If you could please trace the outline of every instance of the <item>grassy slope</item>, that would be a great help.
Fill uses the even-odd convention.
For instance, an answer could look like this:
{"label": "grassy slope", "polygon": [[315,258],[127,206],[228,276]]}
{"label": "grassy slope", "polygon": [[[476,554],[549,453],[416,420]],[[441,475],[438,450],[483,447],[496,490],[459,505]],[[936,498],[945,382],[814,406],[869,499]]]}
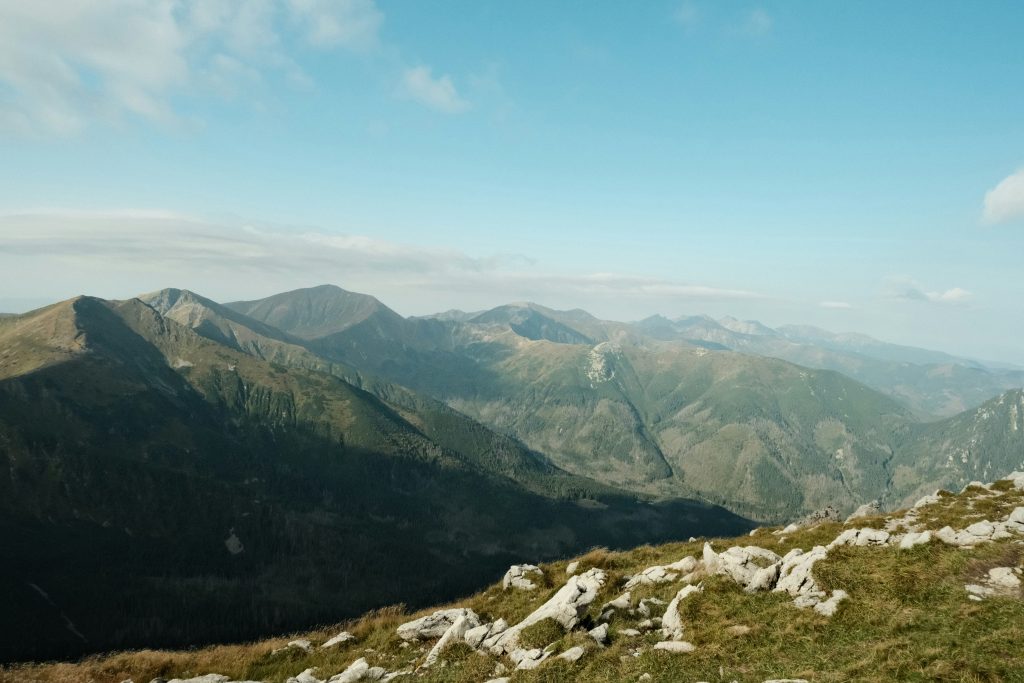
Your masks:
{"label": "grassy slope", "polygon": [[[588,650],[577,664],[553,661],[532,672],[516,672],[512,681],[635,681],[645,672],[655,681],[761,681],[771,678],[805,678],[815,682],[864,681],[1024,681],[1024,602],[1021,595],[970,602],[963,584],[976,582],[990,567],[1024,565],[1024,545],[1013,539],[965,550],[935,542],[909,550],[841,547],[815,566],[815,578],[826,589],[842,588],[851,594],[831,619],[794,607],[788,596],[770,593],[749,594],[721,576],[705,579],[705,591],[685,602],[682,613],[687,639],[697,647],[690,655],[651,651],[656,634],[631,638],[615,632],[640,620],[620,612],[612,619],[612,645],[598,649],[579,631],[561,636],[556,646],[560,651],[578,643]],[[340,671],[359,656],[393,671],[420,662],[427,646],[402,648],[394,628],[411,617],[397,607],[304,635],[319,644],[343,626],[358,638],[336,650],[269,654],[289,638],[184,652],[146,651],[95,657],[76,664],[29,665],[0,671],[0,681],[25,683],[116,682],[128,677],[145,682],[156,676],[197,675],[212,671],[276,683],[313,665],[325,676]],[[594,551],[579,558],[581,569],[597,565],[609,571],[610,580],[590,610],[584,626],[596,619],[599,604],[620,594],[622,576],[701,552],[702,541],[635,548],[626,552]],[[942,496],[940,502],[922,509],[920,518],[931,529],[950,522],[960,528],[980,518],[997,519],[1024,502],[1024,492],[1003,489],[1000,498],[985,497],[980,489]],[[471,607],[488,620],[503,617],[514,623],[546,599],[565,579],[566,560],[542,565],[547,581],[537,592],[504,591],[498,585],[454,604]],[[474,654],[461,644],[445,652],[446,664],[415,680],[478,683],[492,676],[497,658]],[[715,549],[751,543],[783,553],[792,548],[828,543],[845,525],[826,523],[780,537],[763,528],[752,537],[712,540]],[[680,587],[679,582],[633,589],[633,601],[654,595],[668,601]],[[886,516],[862,519],[844,527],[883,526]],[[736,635],[728,628],[746,626],[750,632]]]}

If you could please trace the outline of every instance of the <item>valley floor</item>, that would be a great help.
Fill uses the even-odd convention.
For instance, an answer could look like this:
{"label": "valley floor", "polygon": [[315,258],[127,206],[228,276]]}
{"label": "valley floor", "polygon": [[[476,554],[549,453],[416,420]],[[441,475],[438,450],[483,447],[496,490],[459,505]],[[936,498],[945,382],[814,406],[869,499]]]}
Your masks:
{"label": "valley floor", "polygon": [[[535,681],[726,681],[757,682],[782,679],[814,681],[1024,681],[1024,606],[1020,581],[1024,565],[1024,473],[989,485],[971,485],[958,495],[939,491],[908,510],[798,527],[756,529],[749,537],[690,541],[615,553],[598,549],[581,557],[513,571],[505,581],[458,603],[409,615],[394,607],[319,631],[255,643],[181,651],[138,651],[92,657],[77,663],[29,664],[0,669],[0,683],[112,683],[178,679],[215,683],[232,680],[302,683],[395,680],[481,683],[506,677],[513,683]],[[335,645],[324,645],[342,629],[351,635]]]}

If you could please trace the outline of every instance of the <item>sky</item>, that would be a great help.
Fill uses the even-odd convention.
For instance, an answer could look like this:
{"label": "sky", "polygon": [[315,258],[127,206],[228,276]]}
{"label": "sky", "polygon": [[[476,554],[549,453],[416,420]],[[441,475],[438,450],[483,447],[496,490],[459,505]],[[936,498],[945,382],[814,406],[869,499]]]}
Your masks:
{"label": "sky", "polygon": [[522,299],[622,320],[704,313],[862,332],[885,340],[1024,365],[1024,2],[677,1],[624,2],[311,0],[0,0],[0,310],[20,311],[79,294],[124,298],[165,287],[187,288],[223,302],[325,283],[373,294],[402,314],[481,309]]}

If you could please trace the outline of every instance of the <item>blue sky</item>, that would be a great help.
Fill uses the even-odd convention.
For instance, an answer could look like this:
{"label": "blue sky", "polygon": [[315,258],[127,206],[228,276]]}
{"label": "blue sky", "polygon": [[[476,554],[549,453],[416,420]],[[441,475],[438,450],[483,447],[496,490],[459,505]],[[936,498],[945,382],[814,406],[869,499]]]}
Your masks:
{"label": "blue sky", "polygon": [[620,319],[702,312],[865,332],[884,339],[1024,364],[1024,5],[1018,2],[644,2],[395,2],[363,0],[65,0],[48,4],[0,0],[0,308],[15,310],[84,292],[116,298],[167,286],[188,287],[218,299],[246,298],[326,281],[375,294],[402,313],[480,308],[523,298]]}

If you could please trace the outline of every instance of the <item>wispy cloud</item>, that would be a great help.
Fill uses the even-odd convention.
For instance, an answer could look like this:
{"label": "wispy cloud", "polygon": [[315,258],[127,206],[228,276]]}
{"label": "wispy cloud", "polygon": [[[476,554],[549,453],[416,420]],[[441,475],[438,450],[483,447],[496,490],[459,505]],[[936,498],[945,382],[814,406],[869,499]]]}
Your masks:
{"label": "wispy cloud", "polygon": [[[454,249],[439,249],[396,243],[359,235],[210,221],[167,212],[139,211],[98,212],[44,211],[0,216],[0,290],[5,289],[4,267],[16,262],[24,270],[21,275],[8,272],[10,278],[24,278],[24,272],[58,273],[72,283],[95,281],[98,274],[130,284],[124,295],[170,285],[200,288],[205,281],[249,283],[247,294],[257,287],[291,288],[304,284],[330,282],[376,292],[419,297],[412,306],[426,312],[441,292],[465,301],[468,292],[479,300],[504,301],[571,296],[580,300],[604,300],[669,302],[762,299],[763,295],[750,291],[612,272],[564,273],[547,271],[523,255],[508,254],[474,257]],[[44,282],[37,282],[32,289],[42,291]]]}
{"label": "wispy cloud", "polygon": [[1024,168],[1000,181],[995,187],[986,193],[983,203],[983,222],[990,224],[997,224],[1010,222],[1019,219],[1024,219]]}
{"label": "wispy cloud", "polygon": [[771,15],[767,11],[762,8],[756,8],[747,12],[740,26],[740,32],[750,36],[764,36],[771,32],[774,26],[774,21]]}
{"label": "wispy cloud", "polygon": [[[0,133],[36,134],[77,132],[98,120],[114,120],[127,114],[165,123],[176,121],[174,98],[180,95],[214,89],[230,96],[259,82],[262,72],[282,74],[289,82],[302,83],[310,80],[290,55],[298,44],[325,49],[369,50],[376,45],[383,16],[371,0],[68,0],[57,3],[0,0],[0,90],[7,91],[0,101]],[[293,27],[289,34],[281,26]]]}
{"label": "wispy cloud", "polygon": [[688,31],[692,30],[700,23],[701,17],[701,13],[696,3],[686,0],[679,5],[673,13],[672,18],[679,25]]}
{"label": "wispy cloud", "polygon": [[967,303],[973,296],[971,292],[961,287],[954,287],[943,290],[928,290],[910,278],[899,277],[888,279],[885,283],[885,294],[890,298],[901,300],[954,305]]}
{"label": "wispy cloud", "polygon": [[462,97],[457,90],[450,76],[446,75],[434,77],[430,67],[423,65],[405,69],[400,85],[399,93],[432,109],[446,113],[457,113],[466,110],[469,106],[469,102]]}
{"label": "wispy cloud", "polygon": [[842,301],[822,301],[817,305],[821,308],[839,310],[851,310],[853,307],[850,303]]}
{"label": "wispy cloud", "polygon": [[311,45],[323,48],[342,47],[355,50],[368,50],[377,46],[380,26],[383,22],[384,16],[376,6],[373,0],[287,0],[294,20],[303,25],[306,39]]}

